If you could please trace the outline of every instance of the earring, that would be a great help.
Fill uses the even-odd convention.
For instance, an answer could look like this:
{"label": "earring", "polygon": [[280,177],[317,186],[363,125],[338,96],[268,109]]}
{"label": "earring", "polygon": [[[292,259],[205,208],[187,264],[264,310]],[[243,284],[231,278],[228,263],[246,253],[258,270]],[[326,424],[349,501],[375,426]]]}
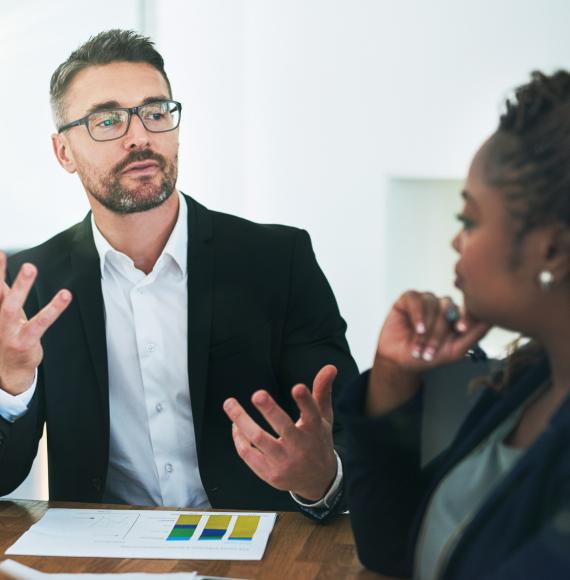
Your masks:
{"label": "earring", "polygon": [[548,270],[542,270],[538,275],[538,282],[541,290],[546,291],[550,290],[554,282],[554,275]]}

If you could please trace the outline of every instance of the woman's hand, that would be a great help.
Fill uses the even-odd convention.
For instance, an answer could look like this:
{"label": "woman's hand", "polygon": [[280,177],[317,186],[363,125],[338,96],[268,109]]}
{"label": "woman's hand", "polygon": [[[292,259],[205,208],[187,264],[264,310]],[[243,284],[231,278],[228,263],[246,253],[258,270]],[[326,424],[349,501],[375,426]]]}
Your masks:
{"label": "woman's hand", "polygon": [[456,361],[462,358],[470,348],[488,332],[490,325],[475,320],[463,311],[458,321],[454,323],[449,322],[450,309],[458,309],[449,297],[440,298],[431,293],[408,291],[400,296],[393,306],[386,319],[379,337],[374,364],[371,374],[367,400],[367,414],[372,415],[380,415],[390,412],[413,397],[421,386],[421,376],[426,370]]}

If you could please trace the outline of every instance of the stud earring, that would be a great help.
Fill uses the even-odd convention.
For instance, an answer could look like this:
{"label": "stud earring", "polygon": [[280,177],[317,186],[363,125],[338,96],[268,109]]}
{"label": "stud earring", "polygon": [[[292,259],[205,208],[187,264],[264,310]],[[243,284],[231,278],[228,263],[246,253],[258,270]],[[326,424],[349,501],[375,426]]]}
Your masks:
{"label": "stud earring", "polygon": [[554,282],[554,275],[548,270],[542,270],[538,275],[538,282],[541,290],[546,291],[550,290]]}

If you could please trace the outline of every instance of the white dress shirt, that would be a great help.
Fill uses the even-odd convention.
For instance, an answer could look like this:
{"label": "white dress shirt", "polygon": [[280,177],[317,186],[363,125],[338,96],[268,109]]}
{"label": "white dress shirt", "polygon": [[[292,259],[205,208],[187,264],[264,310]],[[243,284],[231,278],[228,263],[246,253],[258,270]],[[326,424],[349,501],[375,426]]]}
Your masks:
{"label": "white dress shirt", "polygon": [[151,272],[147,275],[136,269],[130,258],[112,248],[92,221],[95,245],[100,257],[103,295],[105,310],[109,384],[110,434],[109,465],[103,501],[146,505],[164,505],[202,508],[210,506],[199,473],[189,387],[187,339],[188,324],[187,305],[187,205],[179,193],[179,215],[169,240]]}
{"label": "white dress shirt", "polygon": [[[210,507],[199,473],[188,377],[187,327],[188,323],[187,294],[187,204],[179,192],[179,212],[177,222],[161,255],[149,275],[137,270],[129,257],[111,247],[98,229],[92,214],[91,219],[94,241],[100,260],[102,291],[104,303],[109,385],[110,439],[108,473],[103,498],[104,502],[143,505],[163,505],[202,508]],[[0,389],[0,416],[12,422],[25,413],[35,391],[38,372],[30,389],[15,397]]]}

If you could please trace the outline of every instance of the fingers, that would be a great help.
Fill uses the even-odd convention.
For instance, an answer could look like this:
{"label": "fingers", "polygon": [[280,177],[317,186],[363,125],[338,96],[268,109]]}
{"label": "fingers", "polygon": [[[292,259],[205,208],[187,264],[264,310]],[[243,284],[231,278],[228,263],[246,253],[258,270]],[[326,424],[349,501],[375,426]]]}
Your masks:
{"label": "fingers", "polygon": [[334,381],[337,375],[337,368],[333,365],[326,365],[318,372],[314,380],[312,393],[318,408],[319,412],[324,419],[331,423],[333,422],[332,389]]}
{"label": "fingers", "polygon": [[261,428],[246,412],[236,399],[230,398],[225,401],[223,407],[224,410],[232,422],[236,425],[243,437],[247,439],[250,444],[255,446],[260,451],[265,454],[275,454],[279,453],[279,447],[275,438],[270,435]]}
{"label": "fingers", "polygon": [[289,416],[274,400],[266,391],[257,391],[251,398],[252,402],[267,421],[275,432],[281,437],[290,437],[295,435],[295,427],[293,422]]}
{"label": "fingers", "polygon": [[322,423],[322,417],[319,408],[311,392],[305,385],[300,384],[293,387],[292,391],[292,395],[300,411],[302,424],[309,429],[316,428]]}
{"label": "fingers", "polygon": [[418,335],[422,335],[426,332],[426,328],[424,320],[424,309],[422,300],[422,296],[419,292],[413,291],[408,291],[402,295],[401,299],[403,303],[403,306],[411,323],[411,326]]}
{"label": "fingers", "polygon": [[9,292],[5,292],[5,294],[0,311],[0,318],[5,329],[9,333],[17,331],[16,323],[21,320],[21,312],[27,297],[35,279],[37,272],[36,268],[32,264],[26,263],[21,268]]}
{"label": "fingers", "polygon": [[248,439],[244,436],[234,422],[232,425],[232,435],[236,449],[239,455],[245,462],[259,477],[263,477],[263,476],[267,469],[267,463],[264,456],[257,448],[253,447]]}
{"label": "fingers", "polygon": [[433,360],[434,346],[433,343],[427,351],[428,342],[432,336],[441,313],[439,300],[434,294],[427,292],[422,293],[411,291],[405,294],[405,303],[415,334],[411,353],[414,358],[418,359],[422,358],[428,362]]}
{"label": "fingers", "polygon": [[22,340],[25,345],[30,346],[41,338],[45,332],[55,321],[60,316],[70,303],[72,299],[71,293],[67,290],[60,290],[54,297],[54,298],[27,323],[26,323],[22,332]]}
{"label": "fingers", "polygon": [[457,337],[451,347],[453,358],[464,356],[469,349],[486,335],[492,325],[481,322],[473,322],[470,326],[466,326],[466,331]]}
{"label": "fingers", "polygon": [[413,358],[420,359],[429,364],[437,358],[439,353],[444,349],[443,358],[438,362],[450,362],[451,358],[459,358],[489,330],[490,326],[474,319],[466,312],[459,309],[449,297],[440,298],[428,292],[407,291],[400,299],[399,309],[408,321],[412,335],[410,340],[411,344],[411,354]]}
{"label": "fingers", "polygon": [[454,306],[452,301],[448,296],[437,300],[437,307],[434,310],[434,317],[429,329],[428,336],[426,336],[426,343],[421,356],[425,362],[431,362],[435,357],[445,339],[451,334],[453,334],[453,329],[446,315],[447,309]]}

